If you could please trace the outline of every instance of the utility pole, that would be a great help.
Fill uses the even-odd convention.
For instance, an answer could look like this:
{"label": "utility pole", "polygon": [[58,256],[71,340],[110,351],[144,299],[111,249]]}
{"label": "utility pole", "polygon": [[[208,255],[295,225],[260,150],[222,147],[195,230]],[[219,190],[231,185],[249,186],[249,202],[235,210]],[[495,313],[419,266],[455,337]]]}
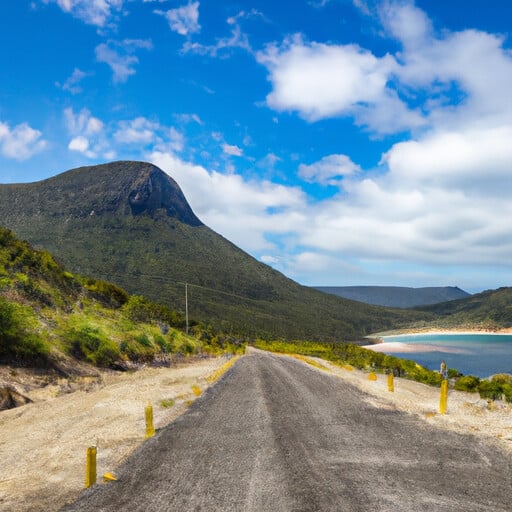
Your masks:
{"label": "utility pole", "polygon": [[185,303],[186,323],[186,332],[187,336],[189,332],[189,327],[188,308],[188,285],[189,284],[185,283]]}

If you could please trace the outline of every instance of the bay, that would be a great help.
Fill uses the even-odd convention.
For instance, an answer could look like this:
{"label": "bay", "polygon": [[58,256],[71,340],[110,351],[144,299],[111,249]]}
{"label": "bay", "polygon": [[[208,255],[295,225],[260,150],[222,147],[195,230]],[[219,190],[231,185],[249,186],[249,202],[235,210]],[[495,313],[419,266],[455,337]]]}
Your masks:
{"label": "bay", "polygon": [[445,361],[448,368],[455,368],[465,375],[472,375],[485,378],[498,373],[512,373],[512,335],[504,334],[490,334],[486,333],[462,334],[457,333],[443,334],[429,333],[431,334],[420,334],[389,336],[382,337],[384,344],[374,346],[379,347],[379,351],[399,357],[415,360],[419,364],[433,370],[439,370],[441,361]]}

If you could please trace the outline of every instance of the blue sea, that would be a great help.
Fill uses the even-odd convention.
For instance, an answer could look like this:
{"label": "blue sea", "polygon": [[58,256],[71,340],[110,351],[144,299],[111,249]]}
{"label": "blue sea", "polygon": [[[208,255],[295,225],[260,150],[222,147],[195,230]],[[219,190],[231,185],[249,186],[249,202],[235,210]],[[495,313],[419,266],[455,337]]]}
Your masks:
{"label": "blue sea", "polygon": [[472,375],[484,378],[497,373],[512,373],[512,335],[496,334],[452,334],[423,334],[392,336],[386,336],[382,338],[384,342],[397,342],[404,345],[403,353],[396,347],[389,351],[384,349],[383,352],[402,358],[411,359],[432,370],[439,370],[441,361],[445,361],[448,368],[455,368],[465,375]]}

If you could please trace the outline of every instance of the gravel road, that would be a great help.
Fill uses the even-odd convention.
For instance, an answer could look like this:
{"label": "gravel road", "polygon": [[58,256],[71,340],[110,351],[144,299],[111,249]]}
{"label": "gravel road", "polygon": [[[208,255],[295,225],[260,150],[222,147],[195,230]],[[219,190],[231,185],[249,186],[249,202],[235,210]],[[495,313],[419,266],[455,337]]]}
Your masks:
{"label": "gravel road", "polygon": [[142,445],[117,472],[118,482],[97,485],[83,492],[78,501],[62,510],[69,511],[127,512],[206,511],[345,511],[451,511],[510,511],[512,507],[512,461],[509,454],[476,437],[437,429],[410,415],[390,409],[374,407],[362,400],[363,392],[340,379],[290,358],[257,352],[240,359],[224,378],[197,400],[185,414]]}

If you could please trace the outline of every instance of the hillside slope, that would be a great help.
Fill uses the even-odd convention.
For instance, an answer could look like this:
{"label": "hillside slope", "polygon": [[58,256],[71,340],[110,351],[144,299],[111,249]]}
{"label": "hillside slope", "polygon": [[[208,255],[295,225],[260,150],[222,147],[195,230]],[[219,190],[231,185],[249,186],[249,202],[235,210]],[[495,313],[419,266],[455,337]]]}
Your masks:
{"label": "hillside slope", "polygon": [[415,309],[424,311],[435,314],[438,318],[435,322],[439,326],[459,328],[462,327],[488,329],[493,330],[508,329],[512,328],[512,287],[503,287],[498,289],[485,291],[471,296],[467,298],[433,305],[420,307]]}
{"label": "hillside slope", "polygon": [[205,344],[183,333],[184,317],[164,306],[151,303],[141,297],[129,296],[122,288],[107,282],[71,274],[46,251],[36,251],[28,243],[18,240],[11,231],[0,227],[0,364],[41,367],[55,370],[62,375],[81,375],[94,373],[92,366],[125,369],[133,363],[149,362],[168,359],[173,353],[189,354],[201,349],[214,351],[212,344]]}
{"label": "hillside slope", "polygon": [[471,295],[457,287],[426,287],[418,288],[391,286],[349,286],[345,287],[327,286],[320,286],[315,289],[349,299],[375,305],[400,308],[409,308],[413,307],[434,304],[468,297]]}
{"label": "hillside slope", "polygon": [[301,286],[253,258],[201,223],[193,213],[177,184],[157,167],[144,162],[116,162],[109,164],[75,169],[37,183],[0,185],[0,223],[37,246],[43,247],[59,258],[71,271],[112,281],[129,291],[166,304],[173,309],[185,312],[185,283],[188,283],[188,303],[190,316],[217,329],[250,336],[332,340],[353,339],[372,332],[398,326],[419,319],[431,318],[427,313],[392,311],[343,299]]}

